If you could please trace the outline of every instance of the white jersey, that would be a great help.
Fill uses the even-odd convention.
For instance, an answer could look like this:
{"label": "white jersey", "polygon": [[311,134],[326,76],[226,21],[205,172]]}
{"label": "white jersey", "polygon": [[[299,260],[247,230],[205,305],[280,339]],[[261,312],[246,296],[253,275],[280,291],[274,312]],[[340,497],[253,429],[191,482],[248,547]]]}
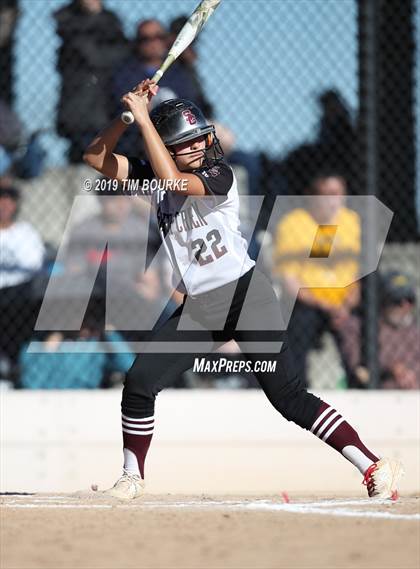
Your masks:
{"label": "white jersey", "polygon": [[[156,210],[160,234],[173,269],[173,284],[180,292],[194,297],[236,280],[252,268],[255,263],[248,255],[247,250],[248,246],[239,229],[239,198],[236,179],[232,170],[225,162],[219,162],[210,168],[204,166],[192,172],[202,179],[208,195],[202,197],[186,196],[181,193],[159,189],[151,193]],[[152,178],[153,172],[149,163],[130,158],[130,178],[143,180]]]}

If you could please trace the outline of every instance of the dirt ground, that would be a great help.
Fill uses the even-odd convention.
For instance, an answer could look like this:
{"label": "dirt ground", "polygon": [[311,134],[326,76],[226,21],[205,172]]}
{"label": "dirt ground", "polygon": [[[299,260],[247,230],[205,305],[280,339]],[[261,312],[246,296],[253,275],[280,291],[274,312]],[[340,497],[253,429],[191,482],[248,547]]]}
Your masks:
{"label": "dirt ground", "polygon": [[156,569],[220,569],[318,568],[329,569],[354,568],[403,569],[420,567],[420,500],[413,496],[400,498],[396,503],[344,497],[293,497],[288,504],[286,496],[245,497],[235,496],[212,496],[146,495],[140,500],[124,503],[104,497],[98,493],[77,493],[68,495],[10,494],[1,496],[1,569],[91,569]]}

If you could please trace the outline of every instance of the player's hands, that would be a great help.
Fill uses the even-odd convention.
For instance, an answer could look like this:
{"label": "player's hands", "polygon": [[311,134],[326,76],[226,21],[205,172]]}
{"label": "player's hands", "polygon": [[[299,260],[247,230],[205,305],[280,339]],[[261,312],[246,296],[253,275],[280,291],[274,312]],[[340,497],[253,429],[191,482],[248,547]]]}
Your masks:
{"label": "player's hands", "polygon": [[159,89],[155,82],[150,79],[146,79],[137,85],[132,89],[131,93],[139,94],[145,96],[147,93],[148,102],[151,102],[152,97],[156,95]]}
{"label": "player's hands", "polygon": [[136,122],[140,125],[149,118],[149,112],[148,105],[153,97],[157,94],[159,87],[149,79],[146,79],[133,88],[133,90],[125,94],[121,99],[121,101],[127,110],[131,111]]}

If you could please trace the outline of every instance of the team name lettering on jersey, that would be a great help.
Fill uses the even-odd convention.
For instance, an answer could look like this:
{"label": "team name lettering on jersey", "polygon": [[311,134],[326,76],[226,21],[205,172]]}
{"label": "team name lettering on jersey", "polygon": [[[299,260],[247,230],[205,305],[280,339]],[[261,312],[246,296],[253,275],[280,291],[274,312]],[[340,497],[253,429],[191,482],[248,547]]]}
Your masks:
{"label": "team name lettering on jersey", "polygon": [[[217,288],[235,280],[247,272],[255,263],[247,254],[248,245],[239,228],[239,197],[236,178],[233,171],[223,160],[206,164],[191,172],[201,178],[207,195],[198,197],[188,197],[179,191],[168,191],[168,188],[161,188],[157,182],[155,191],[150,192],[152,196],[152,202],[156,212],[158,225],[165,249],[173,270],[173,286],[185,294],[198,295]],[[140,179],[144,190],[144,180],[151,180],[156,177],[149,163],[142,163],[138,158],[130,158],[129,179]],[[185,121],[194,120],[192,116],[184,116]]]}
{"label": "team name lettering on jersey", "polygon": [[169,233],[173,234],[191,230],[195,228],[208,225],[205,219],[203,218],[195,204],[194,203],[180,211],[169,214],[163,212],[160,206],[157,210],[158,225],[165,236]]}

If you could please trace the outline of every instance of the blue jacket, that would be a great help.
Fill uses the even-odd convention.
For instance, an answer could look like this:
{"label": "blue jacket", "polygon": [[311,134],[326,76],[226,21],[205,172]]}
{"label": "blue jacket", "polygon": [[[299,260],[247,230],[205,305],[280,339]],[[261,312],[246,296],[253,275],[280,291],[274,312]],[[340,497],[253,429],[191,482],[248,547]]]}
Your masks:
{"label": "blue jacket", "polygon": [[93,346],[90,352],[66,353],[64,347],[59,346],[57,350],[52,352],[27,352],[27,345],[23,348],[20,354],[21,382],[22,387],[30,389],[92,389],[100,387],[104,377],[108,374],[114,372],[126,372],[131,366],[135,358],[129,347],[119,333],[114,331],[105,333],[105,338],[111,347],[114,342],[119,342],[119,349],[124,348],[126,352],[95,353],[96,340],[86,340]]}

